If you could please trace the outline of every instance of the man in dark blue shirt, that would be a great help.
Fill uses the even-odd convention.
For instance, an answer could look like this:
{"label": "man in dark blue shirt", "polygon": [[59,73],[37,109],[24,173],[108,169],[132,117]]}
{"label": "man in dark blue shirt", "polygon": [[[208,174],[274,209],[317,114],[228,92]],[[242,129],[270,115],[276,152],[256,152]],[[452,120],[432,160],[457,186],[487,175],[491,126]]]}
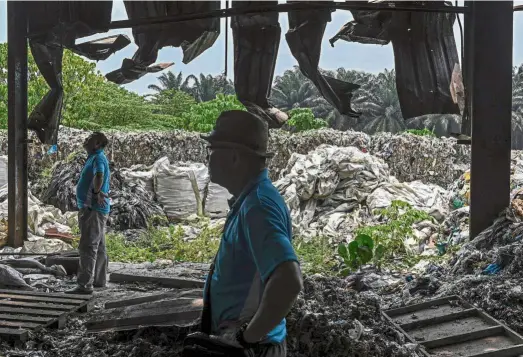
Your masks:
{"label": "man in dark blue shirt", "polygon": [[298,261],[291,242],[292,226],[289,211],[282,197],[270,181],[266,167],[266,160],[273,155],[267,153],[268,127],[263,120],[245,111],[228,111],[221,114],[212,133],[202,137],[209,142],[209,169],[211,181],[224,187],[234,196],[234,202],[228,215],[213,271],[206,283],[205,303],[210,309],[210,332],[221,339],[250,351],[256,356],[286,357],[286,316],[302,288],[302,279]]}
{"label": "man in dark blue shirt", "polygon": [[93,292],[93,287],[105,287],[108,261],[105,244],[105,227],[110,210],[110,203],[108,195],[110,187],[110,176],[109,163],[104,153],[104,149],[109,141],[103,133],[95,132],[84,141],[84,149],[88,152],[88,157],[80,176],[76,191],[79,214],[78,218],[81,236],[79,246],[80,262],[77,277],[78,286],[67,293],[83,294],[89,294]]}

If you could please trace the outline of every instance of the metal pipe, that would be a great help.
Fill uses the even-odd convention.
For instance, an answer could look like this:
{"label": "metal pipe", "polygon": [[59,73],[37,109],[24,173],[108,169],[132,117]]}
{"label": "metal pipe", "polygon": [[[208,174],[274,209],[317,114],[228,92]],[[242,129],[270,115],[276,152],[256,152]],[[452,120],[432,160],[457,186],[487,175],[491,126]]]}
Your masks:
{"label": "metal pipe", "polygon": [[170,16],[143,18],[114,21],[109,25],[109,29],[115,29],[146,26],[181,22],[211,18],[218,18],[258,13],[277,12],[281,12],[322,9],[328,8],[342,10],[366,10],[370,11],[374,10],[391,11],[428,12],[461,13],[469,12],[467,7],[461,7],[440,5],[428,7],[413,5],[386,4],[359,2],[334,3],[330,2],[320,3],[317,2],[313,3],[301,2],[299,3],[289,3],[274,5],[267,5],[259,6],[222,9],[203,13],[187,14]]}
{"label": "metal pipe", "polygon": [[15,1],[9,1],[7,5],[8,19],[8,245],[15,248],[20,247],[27,238],[28,222],[28,187],[27,164],[27,125],[28,119],[27,112],[28,64],[27,41],[27,10],[25,2]]}

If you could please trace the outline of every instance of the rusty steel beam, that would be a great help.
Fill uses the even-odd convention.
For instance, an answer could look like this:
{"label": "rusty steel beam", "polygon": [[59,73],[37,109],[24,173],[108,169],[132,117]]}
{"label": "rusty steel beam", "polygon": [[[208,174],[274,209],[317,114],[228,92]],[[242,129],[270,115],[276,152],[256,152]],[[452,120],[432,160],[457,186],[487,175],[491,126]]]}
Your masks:
{"label": "rusty steel beam", "polygon": [[115,21],[111,22],[109,29],[115,29],[173,23],[210,18],[219,18],[249,14],[273,12],[283,12],[305,10],[318,10],[328,8],[342,10],[366,10],[370,11],[375,10],[400,11],[423,12],[465,13],[469,10],[465,7],[457,6],[447,6],[443,4],[426,7],[407,3],[403,4],[396,3],[392,4],[382,3],[369,3],[361,1],[350,2],[298,3],[287,3],[275,5],[271,5],[255,6],[243,8],[234,8],[234,7],[202,13],[187,14],[171,16],[144,18]]}
{"label": "rusty steel beam", "polygon": [[27,106],[28,69],[27,36],[27,10],[25,2],[11,1],[7,3],[8,23],[8,245],[12,247],[20,247],[27,238],[28,222],[28,211],[27,140],[27,125],[28,121]]}
{"label": "rusty steel beam", "polygon": [[467,47],[470,51],[466,56],[467,75],[466,79],[470,95],[468,103],[472,122],[471,165],[470,235],[472,239],[490,225],[500,212],[509,206],[510,184],[512,74],[513,28],[513,1],[470,1],[471,13],[465,27],[468,34],[466,40],[471,42]]}

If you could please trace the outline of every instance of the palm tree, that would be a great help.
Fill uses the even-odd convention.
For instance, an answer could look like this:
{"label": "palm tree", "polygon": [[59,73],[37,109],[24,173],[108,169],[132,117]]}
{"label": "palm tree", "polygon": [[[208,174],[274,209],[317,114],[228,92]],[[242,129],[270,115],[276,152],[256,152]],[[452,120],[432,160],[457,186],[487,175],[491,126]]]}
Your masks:
{"label": "palm tree", "polygon": [[386,70],[373,78],[369,77],[370,81],[353,100],[354,108],[362,113],[361,121],[355,128],[370,134],[380,131],[397,132],[405,130],[405,124],[402,115],[398,96],[396,88],[395,73],[394,69],[390,71]]}
{"label": "palm tree", "polygon": [[153,84],[148,86],[149,89],[159,92],[163,90],[182,90],[183,76],[181,71],[176,75],[171,71],[168,72],[163,74],[158,77],[158,81],[160,82],[160,86]]}
{"label": "palm tree", "polygon": [[227,79],[225,75],[221,74],[217,76],[205,75],[202,73],[199,78],[194,75],[188,75],[182,85],[185,91],[193,96],[197,101],[202,102],[213,100],[220,93],[228,95],[235,94],[234,86],[231,80]]}
{"label": "palm tree", "polygon": [[298,66],[294,66],[293,70],[286,70],[282,76],[277,76],[273,85],[271,95],[271,103],[277,108],[283,111],[288,111],[295,108],[310,108],[316,117],[324,118],[328,116],[329,112],[332,110],[332,106],[323,98],[310,80],[301,73]]}

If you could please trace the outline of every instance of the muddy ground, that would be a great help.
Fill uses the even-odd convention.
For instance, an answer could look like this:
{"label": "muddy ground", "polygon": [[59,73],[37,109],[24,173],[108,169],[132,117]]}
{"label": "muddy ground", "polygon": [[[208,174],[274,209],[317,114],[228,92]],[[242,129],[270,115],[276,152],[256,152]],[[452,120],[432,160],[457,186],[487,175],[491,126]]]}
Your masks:
{"label": "muddy ground", "polygon": [[[305,287],[288,318],[288,357],[321,356],[349,356],[398,357],[417,356],[414,346],[406,344],[403,336],[382,320],[380,313],[380,297],[371,291],[359,293],[353,290],[347,281],[319,276],[305,277]],[[107,289],[96,291],[94,295],[94,308],[87,314],[72,314],[68,319],[65,328],[61,330],[49,329],[32,334],[28,342],[13,345],[5,342],[0,343],[0,355],[8,357],[20,356],[41,357],[74,357],[78,356],[93,357],[114,356],[137,357],[175,357],[180,355],[180,350],[184,338],[191,328],[149,327],[131,331],[119,332],[87,333],[84,324],[88,320],[98,317],[107,312],[104,308],[104,302],[148,294],[173,291],[153,284],[119,284],[109,283]],[[175,266],[167,266],[147,264],[135,265],[111,264],[110,271],[144,271],[159,276],[182,276],[195,279],[203,279],[208,266],[200,264],[179,264]],[[74,279],[55,280],[51,286],[54,291],[61,291],[74,286]]]}

